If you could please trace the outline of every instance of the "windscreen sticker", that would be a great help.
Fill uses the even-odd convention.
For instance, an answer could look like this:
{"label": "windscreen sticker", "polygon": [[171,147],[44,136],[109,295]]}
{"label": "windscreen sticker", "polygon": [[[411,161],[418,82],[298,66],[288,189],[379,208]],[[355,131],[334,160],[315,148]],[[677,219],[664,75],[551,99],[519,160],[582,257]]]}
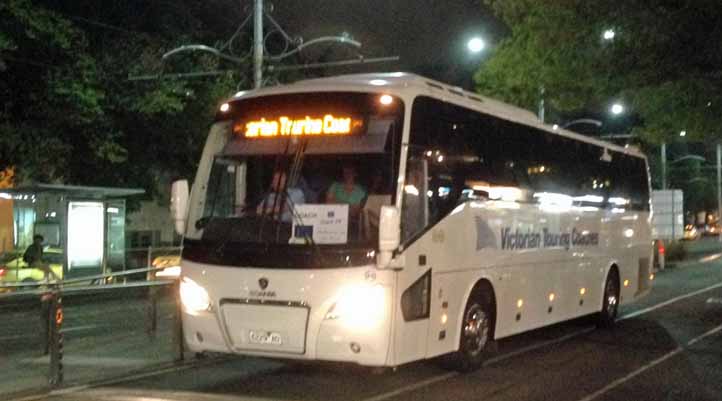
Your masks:
{"label": "windscreen sticker", "polygon": [[293,235],[288,242],[296,245],[306,243],[310,240],[317,244],[347,244],[348,236],[349,209],[348,205],[336,204],[327,205],[325,204],[305,204],[295,206],[292,230]]}

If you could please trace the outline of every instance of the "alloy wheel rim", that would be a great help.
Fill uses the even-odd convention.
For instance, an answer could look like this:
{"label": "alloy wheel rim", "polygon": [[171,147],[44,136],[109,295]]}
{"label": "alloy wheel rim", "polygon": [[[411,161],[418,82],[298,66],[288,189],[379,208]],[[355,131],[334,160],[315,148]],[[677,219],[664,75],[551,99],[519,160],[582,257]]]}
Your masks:
{"label": "alloy wheel rim", "polygon": [[464,326],[464,338],[467,352],[472,356],[476,356],[482,351],[488,340],[489,330],[489,321],[487,316],[482,307],[475,303],[468,311],[465,317]]}
{"label": "alloy wheel rim", "polygon": [[610,279],[607,284],[606,300],[607,306],[607,313],[610,318],[616,316],[616,312],[618,304],[616,286],[615,281]]}

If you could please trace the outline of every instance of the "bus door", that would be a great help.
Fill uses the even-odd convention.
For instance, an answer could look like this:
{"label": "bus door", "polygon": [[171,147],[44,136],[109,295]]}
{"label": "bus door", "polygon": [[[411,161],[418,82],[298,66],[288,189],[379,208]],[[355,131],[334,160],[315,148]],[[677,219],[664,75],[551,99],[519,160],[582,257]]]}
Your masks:
{"label": "bus door", "polygon": [[423,234],[428,224],[427,169],[427,161],[410,159],[407,164],[406,182],[403,188],[402,213],[401,224],[403,251],[405,263],[404,269],[397,273],[396,298],[396,317],[394,338],[395,362],[399,364],[424,358],[426,354],[427,334],[429,325],[432,257],[430,235]]}

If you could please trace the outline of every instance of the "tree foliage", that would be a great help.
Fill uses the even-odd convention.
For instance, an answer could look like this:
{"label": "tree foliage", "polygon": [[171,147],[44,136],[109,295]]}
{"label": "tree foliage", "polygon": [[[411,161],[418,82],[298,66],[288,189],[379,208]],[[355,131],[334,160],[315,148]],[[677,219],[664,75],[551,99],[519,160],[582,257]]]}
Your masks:
{"label": "tree foliage", "polygon": [[[475,75],[477,90],[527,108],[534,108],[540,97],[540,88],[544,87],[546,103],[556,112],[566,113],[584,110],[606,110],[613,101],[622,101],[637,117],[635,131],[650,142],[662,142],[686,129],[691,139],[722,139],[722,42],[718,40],[722,31],[722,9],[716,0],[585,1],[581,0],[483,0],[509,28],[511,34],[499,44],[488,61],[483,64]],[[616,34],[613,40],[602,40],[602,32],[612,28]]]}
{"label": "tree foliage", "polygon": [[179,175],[190,176],[202,146],[208,126],[220,101],[234,92],[238,82],[245,75],[242,71],[208,79],[192,80],[161,79],[148,81],[128,81],[129,76],[238,67],[221,64],[217,58],[200,55],[179,56],[169,62],[162,62],[162,54],[182,44],[195,43],[211,43],[233,32],[239,21],[241,9],[220,0],[201,2],[186,0],[171,2],[147,2],[139,0],[102,4],[89,0],[69,2],[18,0],[4,0],[0,6],[0,169],[15,166],[16,182],[33,181],[96,185],[141,186],[153,193],[162,178]]}

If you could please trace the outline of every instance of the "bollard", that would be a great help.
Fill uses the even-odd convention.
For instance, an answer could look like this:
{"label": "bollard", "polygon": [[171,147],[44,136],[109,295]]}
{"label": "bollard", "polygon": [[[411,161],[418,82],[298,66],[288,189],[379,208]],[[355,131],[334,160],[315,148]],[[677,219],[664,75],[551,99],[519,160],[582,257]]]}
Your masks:
{"label": "bollard", "polygon": [[155,336],[157,329],[157,314],[158,304],[157,289],[154,285],[147,288],[146,319],[146,333],[152,340]]}
{"label": "bollard", "polygon": [[41,325],[40,336],[41,346],[43,355],[48,355],[51,339],[51,305],[54,295],[49,292],[41,295],[40,302],[40,321]]}
{"label": "bollard", "polygon": [[49,382],[50,386],[55,387],[61,385],[64,377],[63,372],[63,340],[62,326],[64,318],[64,313],[62,303],[62,298],[58,292],[52,294],[50,301],[49,325],[50,339],[49,343],[50,353]]}
{"label": "bollard", "polygon": [[179,292],[180,284],[180,280],[175,280],[172,293],[175,307],[174,332],[174,339],[176,347],[177,355],[176,361],[184,361],[184,340],[182,320],[182,309]]}

